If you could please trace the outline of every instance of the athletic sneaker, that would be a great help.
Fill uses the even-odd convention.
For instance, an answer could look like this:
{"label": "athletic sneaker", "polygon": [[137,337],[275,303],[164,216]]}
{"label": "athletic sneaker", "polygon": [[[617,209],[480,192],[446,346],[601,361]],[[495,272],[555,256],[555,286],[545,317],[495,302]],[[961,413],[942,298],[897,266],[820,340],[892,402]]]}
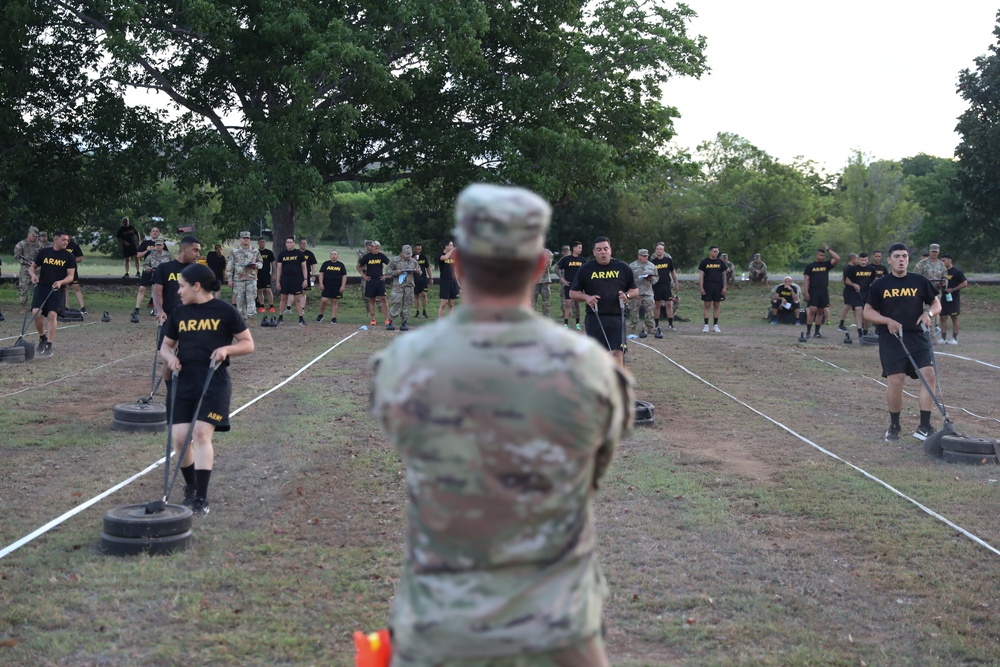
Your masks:
{"label": "athletic sneaker", "polygon": [[913,434],[913,438],[914,437],[922,441],[928,439],[926,438],[935,433],[935,429],[929,425],[925,426],[920,424]]}
{"label": "athletic sneaker", "polygon": [[716,323],[713,327],[713,332],[716,333],[722,333],[722,332],[720,328]]}
{"label": "athletic sneaker", "polygon": [[269,308],[269,312],[271,313],[275,313],[276,311],[273,305]]}
{"label": "athletic sneaker", "polygon": [[935,344],[940,344],[938,345],[945,344],[946,344],[946,342],[944,338],[939,336]]}
{"label": "athletic sneaker", "polygon": [[331,320],[331,324],[337,324],[337,319],[336,317],[332,317]]}
{"label": "athletic sneaker", "polygon": [[286,306],[285,313],[286,314],[290,314],[292,309],[291,310],[291,306]]}
{"label": "athletic sneaker", "polygon": [[266,311],[267,310],[263,307],[260,307],[259,309],[259,313],[265,313]]}
{"label": "athletic sneaker", "polygon": [[672,325],[668,325],[667,330],[670,331],[674,331],[676,330],[674,326]]}
{"label": "athletic sneaker", "polygon": [[391,320],[392,319],[387,318],[385,321],[385,325],[390,325],[392,323]]}
{"label": "athletic sneaker", "polygon": [[900,433],[901,429],[900,426],[894,424],[890,424],[884,436],[884,440],[888,442],[894,441],[898,441],[900,438]]}
{"label": "athletic sneaker", "polygon": [[947,344],[952,345],[958,345],[958,341],[954,338],[951,338],[946,341]]}
{"label": "athletic sneaker", "polygon": [[86,307],[81,307],[80,309],[80,313],[85,315],[88,314],[87,311]]}
{"label": "athletic sneaker", "polygon": [[840,331],[844,332],[848,331],[848,329],[845,325],[841,324],[836,328]]}
{"label": "athletic sneaker", "polygon": [[47,340],[46,336],[43,335],[39,337],[39,341],[36,349],[36,353],[41,353],[45,349]]}
{"label": "athletic sneaker", "polygon": [[303,316],[300,316],[298,322],[299,326],[306,326],[306,323]]}
{"label": "athletic sneaker", "polygon": [[577,331],[581,331],[581,325],[578,323],[576,323],[575,326],[575,330]]}
{"label": "athletic sneaker", "polygon": [[428,316],[426,310],[422,311],[422,315],[424,319],[428,319]]}
{"label": "athletic sneaker", "polygon": [[376,326],[377,323],[375,318],[373,316],[370,322],[370,326]]}
{"label": "athletic sneaker", "polygon": [[43,357],[51,357],[53,354],[53,347],[51,343],[46,343],[44,348],[39,354]]}
{"label": "athletic sneaker", "polygon": [[206,499],[195,497],[191,506],[191,510],[194,515],[205,516],[210,512],[209,505]]}
{"label": "athletic sneaker", "polygon": [[131,274],[127,273],[123,275],[122,280],[125,280],[129,278]]}
{"label": "athletic sneaker", "polygon": [[823,338],[823,337],[821,333],[817,331],[813,335],[814,338]]}
{"label": "athletic sneaker", "polygon": [[568,329],[569,327],[568,323],[564,323],[564,328]]}
{"label": "athletic sneaker", "polygon": [[196,486],[184,484],[182,505],[185,507],[191,508],[195,502],[196,494]]}
{"label": "athletic sneaker", "polygon": [[778,320],[771,320],[770,324],[773,325],[777,325],[779,324]]}
{"label": "athletic sneaker", "polygon": [[155,316],[156,312],[155,313],[155,308],[154,308],[150,310],[150,316]]}
{"label": "athletic sneaker", "polygon": [[710,330],[710,325],[706,324],[705,324],[702,330],[703,333],[708,333]]}
{"label": "athletic sneaker", "polygon": [[322,322],[324,316],[322,314],[318,314],[316,318],[315,317],[315,322],[319,323]]}

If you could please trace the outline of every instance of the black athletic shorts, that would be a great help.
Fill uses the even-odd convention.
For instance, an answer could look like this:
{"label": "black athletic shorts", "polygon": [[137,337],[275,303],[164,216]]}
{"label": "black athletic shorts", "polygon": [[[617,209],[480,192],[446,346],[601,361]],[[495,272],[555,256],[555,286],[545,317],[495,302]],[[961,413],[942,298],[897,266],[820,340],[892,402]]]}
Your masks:
{"label": "black athletic shorts", "polygon": [[370,299],[373,298],[386,296],[385,282],[379,277],[366,281],[364,285],[364,298]]}
{"label": "black athletic shorts", "polygon": [[442,300],[452,300],[458,298],[460,293],[459,287],[457,281],[454,279],[443,279],[439,281],[439,298]]}
{"label": "black athletic shorts", "polygon": [[328,299],[342,299],[342,293],[338,287],[329,288],[325,287],[322,292],[321,297]]}
{"label": "black athletic shorts", "polygon": [[954,299],[950,302],[942,295],[941,302],[942,307],[941,310],[940,315],[944,316],[955,315],[960,315],[960,299]]}
{"label": "black athletic shorts", "polygon": [[429,279],[424,276],[420,276],[415,278],[414,285],[414,295],[416,295],[427,291]]}
{"label": "black athletic shorts", "polygon": [[35,287],[32,300],[31,309],[39,308],[41,317],[47,316],[49,312],[54,312],[59,313],[63,309],[61,303],[65,300],[64,292],[60,291],[56,294],[52,294],[52,285],[47,285],[39,283]]}
{"label": "black athletic shorts", "polygon": [[137,256],[137,248],[134,246],[123,246],[123,257],[128,258]]}
{"label": "black athletic shorts", "polygon": [[258,274],[257,279],[257,289],[267,289],[271,288],[271,279],[270,275],[262,274]]}
{"label": "black athletic shorts", "polygon": [[597,315],[591,310],[587,310],[584,323],[586,334],[601,346],[613,351],[620,351],[623,340],[622,321],[621,315]]}
{"label": "black athletic shorts", "polygon": [[845,305],[849,305],[852,309],[857,308],[863,308],[864,304],[867,299],[867,293],[855,291],[852,287],[849,294],[845,289]]}
{"label": "black athletic shorts", "polygon": [[153,270],[142,270],[140,277],[140,286],[145,287],[151,287],[153,284]]}
{"label": "black athletic shorts", "polygon": [[302,281],[301,279],[287,279],[283,277],[281,281],[279,293],[282,295],[295,295],[295,296],[303,294]]}
{"label": "black athletic shorts", "polygon": [[[222,432],[230,430],[229,418],[231,398],[231,382],[227,368],[223,367],[215,371],[198,413],[197,420],[207,422],[214,425],[216,431]],[[172,418],[174,424],[190,423],[195,417],[195,409],[204,384],[207,367],[188,364],[183,367],[178,382],[177,393]],[[166,380],[167,396],[170,396],[172,378]],[[169,397],[167,403],[167,418],[171,420],[171,407]]]}
{"label": "black athletic shorts", "polygon": [[659,282],[653,285],[653,295],[654,301],[663,301],[670,300],[672,297],[671,284],[669,279],[665,281]]}
{"label": "black athletic shorts", "polygon": [[852,305],[852,298],[855,293],[854,289],[848,286],[844,286],[842,292],[843,301],[844,305]]}
{"label": "black athletic shorts", "polygon": [[808,307],[813,308],[825,308],[830,306],[829,292],[827,288],[814,289],[810,288],[809,292]]}
{"label": "black athletic shorts", "polygon": [[705,294],[700,297],[703,302],[719,302],[723,301],[723,296],[722,292],[724,285],[720,284],[714,285],[708,284],[704,286]]}
{"label": "black athletic shorts", "polygon": [[[879,354],[882,367],[882,377],[887,377],[894,374],[903,373],[914,379],[919,378],[907,356],[902,344],[897,337],[885,331],[879,333]],[[932,351],[930,343],[926,334],[922,332],[904,332],[903,336],[906,346],[917,365],[921,369],[932,366]]]}

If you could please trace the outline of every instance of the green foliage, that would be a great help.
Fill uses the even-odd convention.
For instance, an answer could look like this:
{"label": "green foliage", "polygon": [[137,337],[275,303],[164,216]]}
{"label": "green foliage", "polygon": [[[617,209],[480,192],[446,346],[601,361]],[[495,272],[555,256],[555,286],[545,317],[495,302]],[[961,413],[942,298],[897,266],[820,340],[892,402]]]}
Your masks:
{"label": "green foliage", "polygon": [[944,251],[953,255],[956,262],[969,269],[983,267],[985,257],[982,248],[969,244],[966,235],[971,225],[965,210],[964,201],[958,189],[958,175],[959,165],[955,160],[922,155],[902,160],[906,189],[925,213],[923,222],[912,235],[913,244],[920,249],[926,249],[930,243],[941,243]]}
{"label": "green foliage", "polygon": [[851,246],[858,252],[884,248],[896,241],[903,241],[920,226],[923,220],[923,212],[917,204],[908,198],[903,186],[903,168],[898,162],[886,161],[874,161],[859,151],[855,151],[843,172],[836,197],[840,216],[850,224],[854,235]]}
{"label": "green foliage", "polygon": [[[1000,262],[1000,182],[1000,92],[1000,49],[996,43],[989,46],[989,54],[975,58],[975,70],[964,69],[959,76],[958,92],[970,106],[960,117],[956,130],[962,137],[956,152],[959,162],[957,173],[957,184],[967,210],[969,223],[963,230],[963,238],[969,246],[977,249],[981,258],[995,265]],[[1000,43],[1000,11],[993,33]]]}

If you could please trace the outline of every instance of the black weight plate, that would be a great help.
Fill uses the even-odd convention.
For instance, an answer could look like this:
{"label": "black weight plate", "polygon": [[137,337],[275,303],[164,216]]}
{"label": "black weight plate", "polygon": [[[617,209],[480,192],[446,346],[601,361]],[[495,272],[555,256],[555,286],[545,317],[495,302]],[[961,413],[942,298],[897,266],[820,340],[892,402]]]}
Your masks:
{"label": "black weight plate", "polygon": [[943,453],[943,460],[948,463],[964,464],[971,465],[978,465],[995,464],[998,462],[996,456],[990,455],[973,454],[957,452],[953,452],[945,450]]}
{"label": "black weight plate", "polygon": [[634,422],[634,426],[639,427],[650,427],[655,426],[655,418],[647,418],[645,419],[636,419]]}
{"label": "black weight plate", "polygon": [[166,422],[166,409],[164,405],[153,403],[136,403],[124,403],[116,405],[114,409],[114,418],[123,422],[143,423],[160,422]]}
{"label": "black weight plate", "polygon": [[650,402],[639,400],[635,400],[635,417],[636,421],[643,419],[652,419],[654,415],[655,406]]}
{"label": "black weight plate", "polygon": [[74,315],[69,313],[61,316],[57,316],[57,321],[65,323],[68,322],[82,322],[84,318],[83,318],[82,314],[78,313]]}
{"label": "black weight plate", "polygon": [[147,553],[151,555],[166,554],[186,550],[189,544],[192,532],[188,530],[179,534],[156,538],[124,538],[101,533],[101,549],[105,554],[117,556],[127,556]]}
{"label": "black weight plate", "polygon": [[22,339],[21,341],[14,344],[23,348],[24,350],[24,357],[26,361],[30,361],[34,359],[36,350],[36,345],[32,343]]}
{"label": "black weight plate", "polygon": [[152,433],[165,431],[167,426],[167,422],[126,422],[116,419],[112,419],[112,430],[137,433]]}
{"label": "black weight plate", "polygon": [[971,437],[960,434],[947,434],[941,440],[941,448],[946,451],[971,454],[982,455],[995,456],[996,451],[995,445],[998,441],[995,439]]}
{"label": "black weight plate", "polygon": [[192,520],[192,513],[190,509],[181,505],[167,504],[162,512],[147,514],[145,504],[137,504],[116,507],[106,512],[103,518],[103,531],[110,536],[126,538],[164,537],[178,534],[190,529]]}

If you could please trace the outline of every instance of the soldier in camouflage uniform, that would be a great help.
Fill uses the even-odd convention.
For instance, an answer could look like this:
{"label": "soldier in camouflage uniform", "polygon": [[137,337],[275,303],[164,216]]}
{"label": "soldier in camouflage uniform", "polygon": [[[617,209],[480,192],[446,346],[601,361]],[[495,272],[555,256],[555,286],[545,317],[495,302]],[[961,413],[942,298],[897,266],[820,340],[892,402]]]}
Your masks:
{"label": "soldier in camouflage uniform", "polygon": [[[939,259],[940,244],[930,244],[928,257],[921,259],[914,268],[913,272],[926,277],[938,292],[942,293],[947,287],[947,280],[948,270],[943,261]],[[936,341],[939,345],[945,343],[941,333],[938,317],[933,315],[932,320]]]}
{"label": "soldier in camouflage uniform", "polygon": [[240,245],[232,250],[227,262],[226,269],[228,284],[233,291],[237,309],[246,319],[256,317],[257,273],[263,266],[263,257],[257,248],[251,247],[251,237],[249,231],[244,231],[240,233]]}
{"label": "soldier in camouflage uniform", "polygon": [[[385,330],[394,330],[393,320],[402,314],[403,319],[399,331],[408,331],[407,317],[414,302],[414,293],[415,279],[422,274],[422,270],[417,260],[413,258],[413,253],[410,245],[403,245],[400,255],[395,257],[388,263],[385,275],[392,283],[389,318]],[[403,281],[400,282],[399,276],[404,276]]]}
{"label": "soldier in camouflage uniform", "polygon": [[[533,310],[537,308],[537,303],[539,296],[541,296],[543,317],[550,318],[551,314],[551,309],[550,305],[551,297],[551,285],[552,281],[549,267],[541,275],[534,287],[531,301]],[[545,249],[546,256],[551,264],[553,255],[550,250]]]}
{"label": "soldier in camouflage uniform", "polygon": [[[644,248],[638,251],[637,260],[629,265],[633,272],[639,292],[637,302],[629,303],[629,333],[635,333],[638,323],[640,309],[642,309],[644,318],[643,326],[639,334],[639,338],[646,338],[649,332],[655,332],[654,313],[654,294],[653,285],[657,283],[659,278],[659,273],[655,264],[649,261],[649,251]],[[658,334],[657,338],[662,338],[662,334]]]}
{"label": "soldier in camouflage uniform", "polygon": [[592,340],[539,317],[529,305],[534,283],[549,264],[542,247],[552,211],[545,201],[523,188],[471,185],[457,198],[454,265],[465,289],[463,303],[449,316],[396,341],[376,356],[371,409],[404,461],[409,498],[404,564],[392,607],[392,667],[451,667],[474,664],[567,667],[603,667],[608,664],[601,635],[603,602],[608,589],[596,556],[593,498],[617,447],[635,418],[631,376]]}
{"label": "soldier in camouflage uniform", "polygon": [[14,250],[14,255],[20,266],[18,283],[19,295],[19,302],[23,307],[27,302],[27,296],[33,285],[30,274],[29,269],[42,245],[39,238],[39,230],[32,225],[28,230],[27,237],[16,244]]}
{"label": "soldier in camouflage uniform", "polygon": [[[152,279],[154,271],[159,265],[173,260],[173,256],[166,248],[166,241],[158,235],[153,241],[153,246],[144,254],[140,279],[140,286],[136,298],[134,310],[130,317],[131,323],[140,323],[139,312],[141,304],[146,298],[147,287],[152,286]],[[156,314],[151,311],[151,315]]]}

